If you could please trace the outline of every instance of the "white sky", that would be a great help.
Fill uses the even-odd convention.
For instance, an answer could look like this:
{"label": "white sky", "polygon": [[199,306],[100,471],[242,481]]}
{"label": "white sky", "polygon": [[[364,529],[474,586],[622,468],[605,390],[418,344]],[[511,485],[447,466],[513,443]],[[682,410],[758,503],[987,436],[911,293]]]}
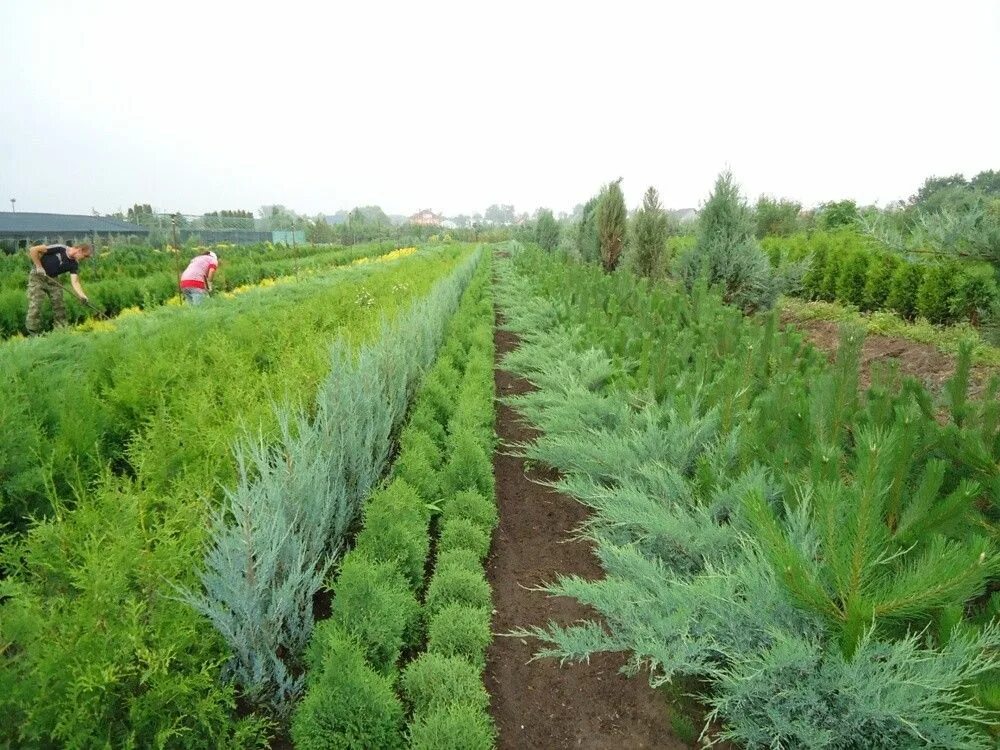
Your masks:
{"label": "white sky", "polygon": [[558,212],[586,200],[603,182],[621,176],[630,207],[652,183],[670,208],[699,205],[720,169],[729,166],[751,199],[762,193],[813,203],[850,197],[864,203],[908,197],[928,175],[1000,169],[1000,1],[864,2],[613,2],[489,2],[187,2],[0,0],[0,211],[16,196],[18,211],[110,212],[137,202],[188,213],[280,203],[311,215],[369,203],[406,215],[426,206],[447,214],[482,212],[490,203],[513,203],[519,211],[547,205]]}

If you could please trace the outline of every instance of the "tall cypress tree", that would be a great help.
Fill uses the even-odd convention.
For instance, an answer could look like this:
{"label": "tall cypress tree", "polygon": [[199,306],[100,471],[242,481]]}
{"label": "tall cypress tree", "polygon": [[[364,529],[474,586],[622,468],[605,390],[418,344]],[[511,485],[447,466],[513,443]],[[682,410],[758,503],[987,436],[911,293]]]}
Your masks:
{"label": "tall cypress tree", "polygon": [[612,272],[617,266],[623,249],[627,228],[627,213],[619,179],[610,183],[603,189],[598,203],[597,224],[602,264],[606,272]]}
{"label": "tall cypress tree", "polygon": [[597,212],[600,196],[592,196],[583,207],[582,217],[578,226],[576,240],[577,250],[581,259],[588,262],[597,262],[600,257],[600,244],[597,227]]}
{"label": "tall cypress tree", "polygon": [[630,257],[632,268],[640,275],[648,277],[652,276],[661,268],[661,260],[668,229],[667,217],[661,205],[656,189],[650,186],[644,195],[642,208],[635,215],[631,240]]}
{"label": "tall cypress tree", "polygon": [[559,241],[560,228],[551,211],[547,209],[542,209],[538,215],[535,231],[536,235],[536,242],[544,249],[551,252],[555,249]]}

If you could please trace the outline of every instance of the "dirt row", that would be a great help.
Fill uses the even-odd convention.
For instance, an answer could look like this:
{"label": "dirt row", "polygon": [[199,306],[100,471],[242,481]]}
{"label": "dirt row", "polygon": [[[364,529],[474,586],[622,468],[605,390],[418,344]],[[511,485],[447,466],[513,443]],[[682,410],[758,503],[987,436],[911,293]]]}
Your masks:
{"label": "dirt row", "polygon": [[[531,660],[540,645],[537,641],[504,636],[517,628],[554,622],[566,626],[583,619],[598,619],[594,611],[569,598],[548,596],[532,589],[563,574],[595,579],[604,575],[589,543],[572,538],[572,533],[587,516],[585,506],[536,482],[555,477],[549,470],[525,467],[523,460],[505,453],[504,446],[531,440],[536,434],[510,407],[496,402],[496,430],[501,443],[493,461],[500,518],[487,564],[487,575],[493,591],[495,609],[492,626],[495,636],[488,653],[485,683],[491,697],[491,711],[499,729],[499,748],[613,748],[630,749],[688,747],[672,735],[665,698],[651,689],[642,675],[628,679],[618,672],[625,658],[618,655],[597,655],[587,663],[560,665],[556,659]],[[498,397],[524,393],[533,388],[529,382],[497,367],[494,378]],[[497,358],[517,347],[517,338],[501,329],[498,320],[495,335]]]}

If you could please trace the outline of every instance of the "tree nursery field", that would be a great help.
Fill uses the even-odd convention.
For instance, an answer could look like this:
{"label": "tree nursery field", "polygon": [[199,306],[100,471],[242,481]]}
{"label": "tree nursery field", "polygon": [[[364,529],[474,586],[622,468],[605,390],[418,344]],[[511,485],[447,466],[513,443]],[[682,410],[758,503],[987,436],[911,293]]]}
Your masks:
{"label": "tree nursery field", "polygon": [[[1000,374],[977,368],[975,341],[961,339],[946,378],[935,389],[887,362],[861,362],[864,330],[847,320],[832,355],[779,315],[777,275],[810,253],[822,256],[803,288],[834,300],[854,287],[823,275],[865,252],[853,247],[841,258],[831,237],[772,241],[770,256],[753,240],[747,210],[724,175],[700,215],[697,232],[669,252],[654,193],[629,221],[611,182],[594,201],[566,252],[557,240],[435,244],[403,249],[312,249],[295,258],[235,251],[228,293],[197,308],[162,303],[171,295],[152,293],[142,313],[0,343],[4,395],[0,400],[0,738],[11,747],[301,748],[734,747],[759,748],[995,748],[1000,706]],[[124,278],[169,278],[171,259],[153,258],[101,271]],[[640,255],[647,233],[663,256],[648,262]],[[913,304],[932,309],[929,290]]]}

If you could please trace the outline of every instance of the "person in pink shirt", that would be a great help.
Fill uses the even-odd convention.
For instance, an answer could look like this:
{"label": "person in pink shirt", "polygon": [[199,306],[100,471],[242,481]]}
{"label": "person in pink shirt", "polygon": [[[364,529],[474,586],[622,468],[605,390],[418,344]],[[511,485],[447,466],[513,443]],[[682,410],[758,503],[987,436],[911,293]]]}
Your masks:
{"label": "person in pink shirt", "polygon": [[215,272],[218,267],[218,258],[215,252],[208,251],[193,258],[180,277],[180,288],[184,300],[190,304],[197,305],[204,301],[212,290],[212,280]]}

